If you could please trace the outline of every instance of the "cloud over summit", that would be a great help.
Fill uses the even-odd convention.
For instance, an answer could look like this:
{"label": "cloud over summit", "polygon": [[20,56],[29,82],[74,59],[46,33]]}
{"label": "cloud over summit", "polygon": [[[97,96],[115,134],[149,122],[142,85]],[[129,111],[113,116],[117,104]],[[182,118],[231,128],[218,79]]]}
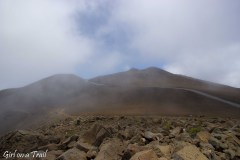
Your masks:
{"label": "cloud over summit", "polygon": [[47,76],[58,73],[74,73],[87,78],[108,73],[121,71],[127,68],[132,67],[142,68],[154,65],[173,72],[230,85],[240,88],[240,63],[238,63],[240,56],[240,33],[239,10],[240,4],[237,0],[229,1],[225,0],[221,1],[209,1],[205,0],[196,2],[188,0],[178,1],[155,1],[151,2],[144,0],[135,0],[129,1],[125,0],[117,1],[103,0],[99,1],[87,0],[76,1],[74,0],[48,0],[38,1],[28,0],[20,1],[4,0],[0,2],[0,78],[0,88],[18,87]]}

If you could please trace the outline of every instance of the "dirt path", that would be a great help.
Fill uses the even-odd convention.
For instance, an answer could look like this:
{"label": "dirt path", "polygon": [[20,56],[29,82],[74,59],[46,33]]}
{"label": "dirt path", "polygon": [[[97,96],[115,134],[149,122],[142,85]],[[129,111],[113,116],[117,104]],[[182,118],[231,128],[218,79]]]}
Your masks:
{"label": "dirt path", "polygon": [[179,89],[192,92],[205,96],[212,99],[217,100],[224,103],[228,104],[232,106],[240,108],[240,104],[236,103],[223,99],[216,96],[214,96],[210,94],[208,94],[197,90],[182,88],[177,88],[175,89]]}

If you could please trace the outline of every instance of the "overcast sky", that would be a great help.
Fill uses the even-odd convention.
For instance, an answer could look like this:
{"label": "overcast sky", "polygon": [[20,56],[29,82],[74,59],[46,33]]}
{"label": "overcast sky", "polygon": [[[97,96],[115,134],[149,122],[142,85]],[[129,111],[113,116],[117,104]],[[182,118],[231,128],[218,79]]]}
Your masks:
{"label": "overcast sky", "polygon": [[95,76],[127,70],[132,67],[141,69],[151,66],[156,66],[171,72],[229,85],[236,87],[240,87],[240,0],[202,0],[198,1],[188,0],[158,0],[154,1],[144,0],[31,0],[0,0],[0,89],[16,87],[20,87],[40,79],[54,74],[63,73],[73,73],[84,78],[90,78]]}

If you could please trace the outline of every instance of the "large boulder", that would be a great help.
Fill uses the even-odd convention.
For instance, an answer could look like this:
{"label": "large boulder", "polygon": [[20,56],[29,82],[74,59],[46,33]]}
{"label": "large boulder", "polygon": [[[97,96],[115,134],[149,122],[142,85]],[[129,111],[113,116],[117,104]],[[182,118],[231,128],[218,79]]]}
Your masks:
{"label": "large boulder", "polygon": [[91,144],[92,145],[96,146],[100,146],[103,141],[106,137],[111,137],[111,130],[104,127],[104,126],[98,124],[94,124],[96,125],[93,125],[91,129],[84,133],[80,140],[80,141]]}
{"label": "large boulder", "polygon": [[77,141],[79,137],[76,135],[72,135],[74,136],[69,137],[62,142],[61,143],[59,146],[59,148],[64,150],[68,148],[72,148],[68,146],[71,142],[76,142]]}
{"label": "large boulder", "polygon": [[164,157],[169,157],[167,158],[171,157],[171,155],[173,151],[173,146],[169,145],[158,145],[157,147],[160,151]]}
{"label": "large boulder", "polygon": [[200,151],[196,146],[192,145],[188,145],[184,147],[182,148],[184,149],[179,150],[176,154],[175,152],[174,159],[179,160],[208,160],[208,159],[205,155],[200,152]]}
{"label": "large boulder", "polygon": [[138,152],[145,150],[151,149],[147,146],[140,146],[136,143],[134,144],[128,144],[127,148],[124,150],[123,159],[124,160],[129,160],[132,156]]}
{"label": "large boulder", "polygon": [[121,156],[122,157],[125,146],[125,145],[121,140],[114,138],[115,139],[110,139],[108,140],[100,146],[100,150],[95,159],[96,160],[121,160]]}

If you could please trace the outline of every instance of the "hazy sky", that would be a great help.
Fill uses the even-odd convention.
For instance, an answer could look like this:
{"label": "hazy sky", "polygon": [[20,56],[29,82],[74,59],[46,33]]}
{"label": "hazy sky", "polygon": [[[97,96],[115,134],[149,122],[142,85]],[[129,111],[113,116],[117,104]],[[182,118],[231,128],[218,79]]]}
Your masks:
{"label": "hazy sky", "polygon": [[240,87],[240,0],[202,0],[198,1],[188,0],[95,0],[0,0],[0,89],[12,87],[19,87],[48,76],[59,73],[73,73],[85,78],[90,78],[95,76],[127,70],[132,67],[139,68],[143,68],[151,66],[156,66],[171,72],[181,74],[238,87]]}

